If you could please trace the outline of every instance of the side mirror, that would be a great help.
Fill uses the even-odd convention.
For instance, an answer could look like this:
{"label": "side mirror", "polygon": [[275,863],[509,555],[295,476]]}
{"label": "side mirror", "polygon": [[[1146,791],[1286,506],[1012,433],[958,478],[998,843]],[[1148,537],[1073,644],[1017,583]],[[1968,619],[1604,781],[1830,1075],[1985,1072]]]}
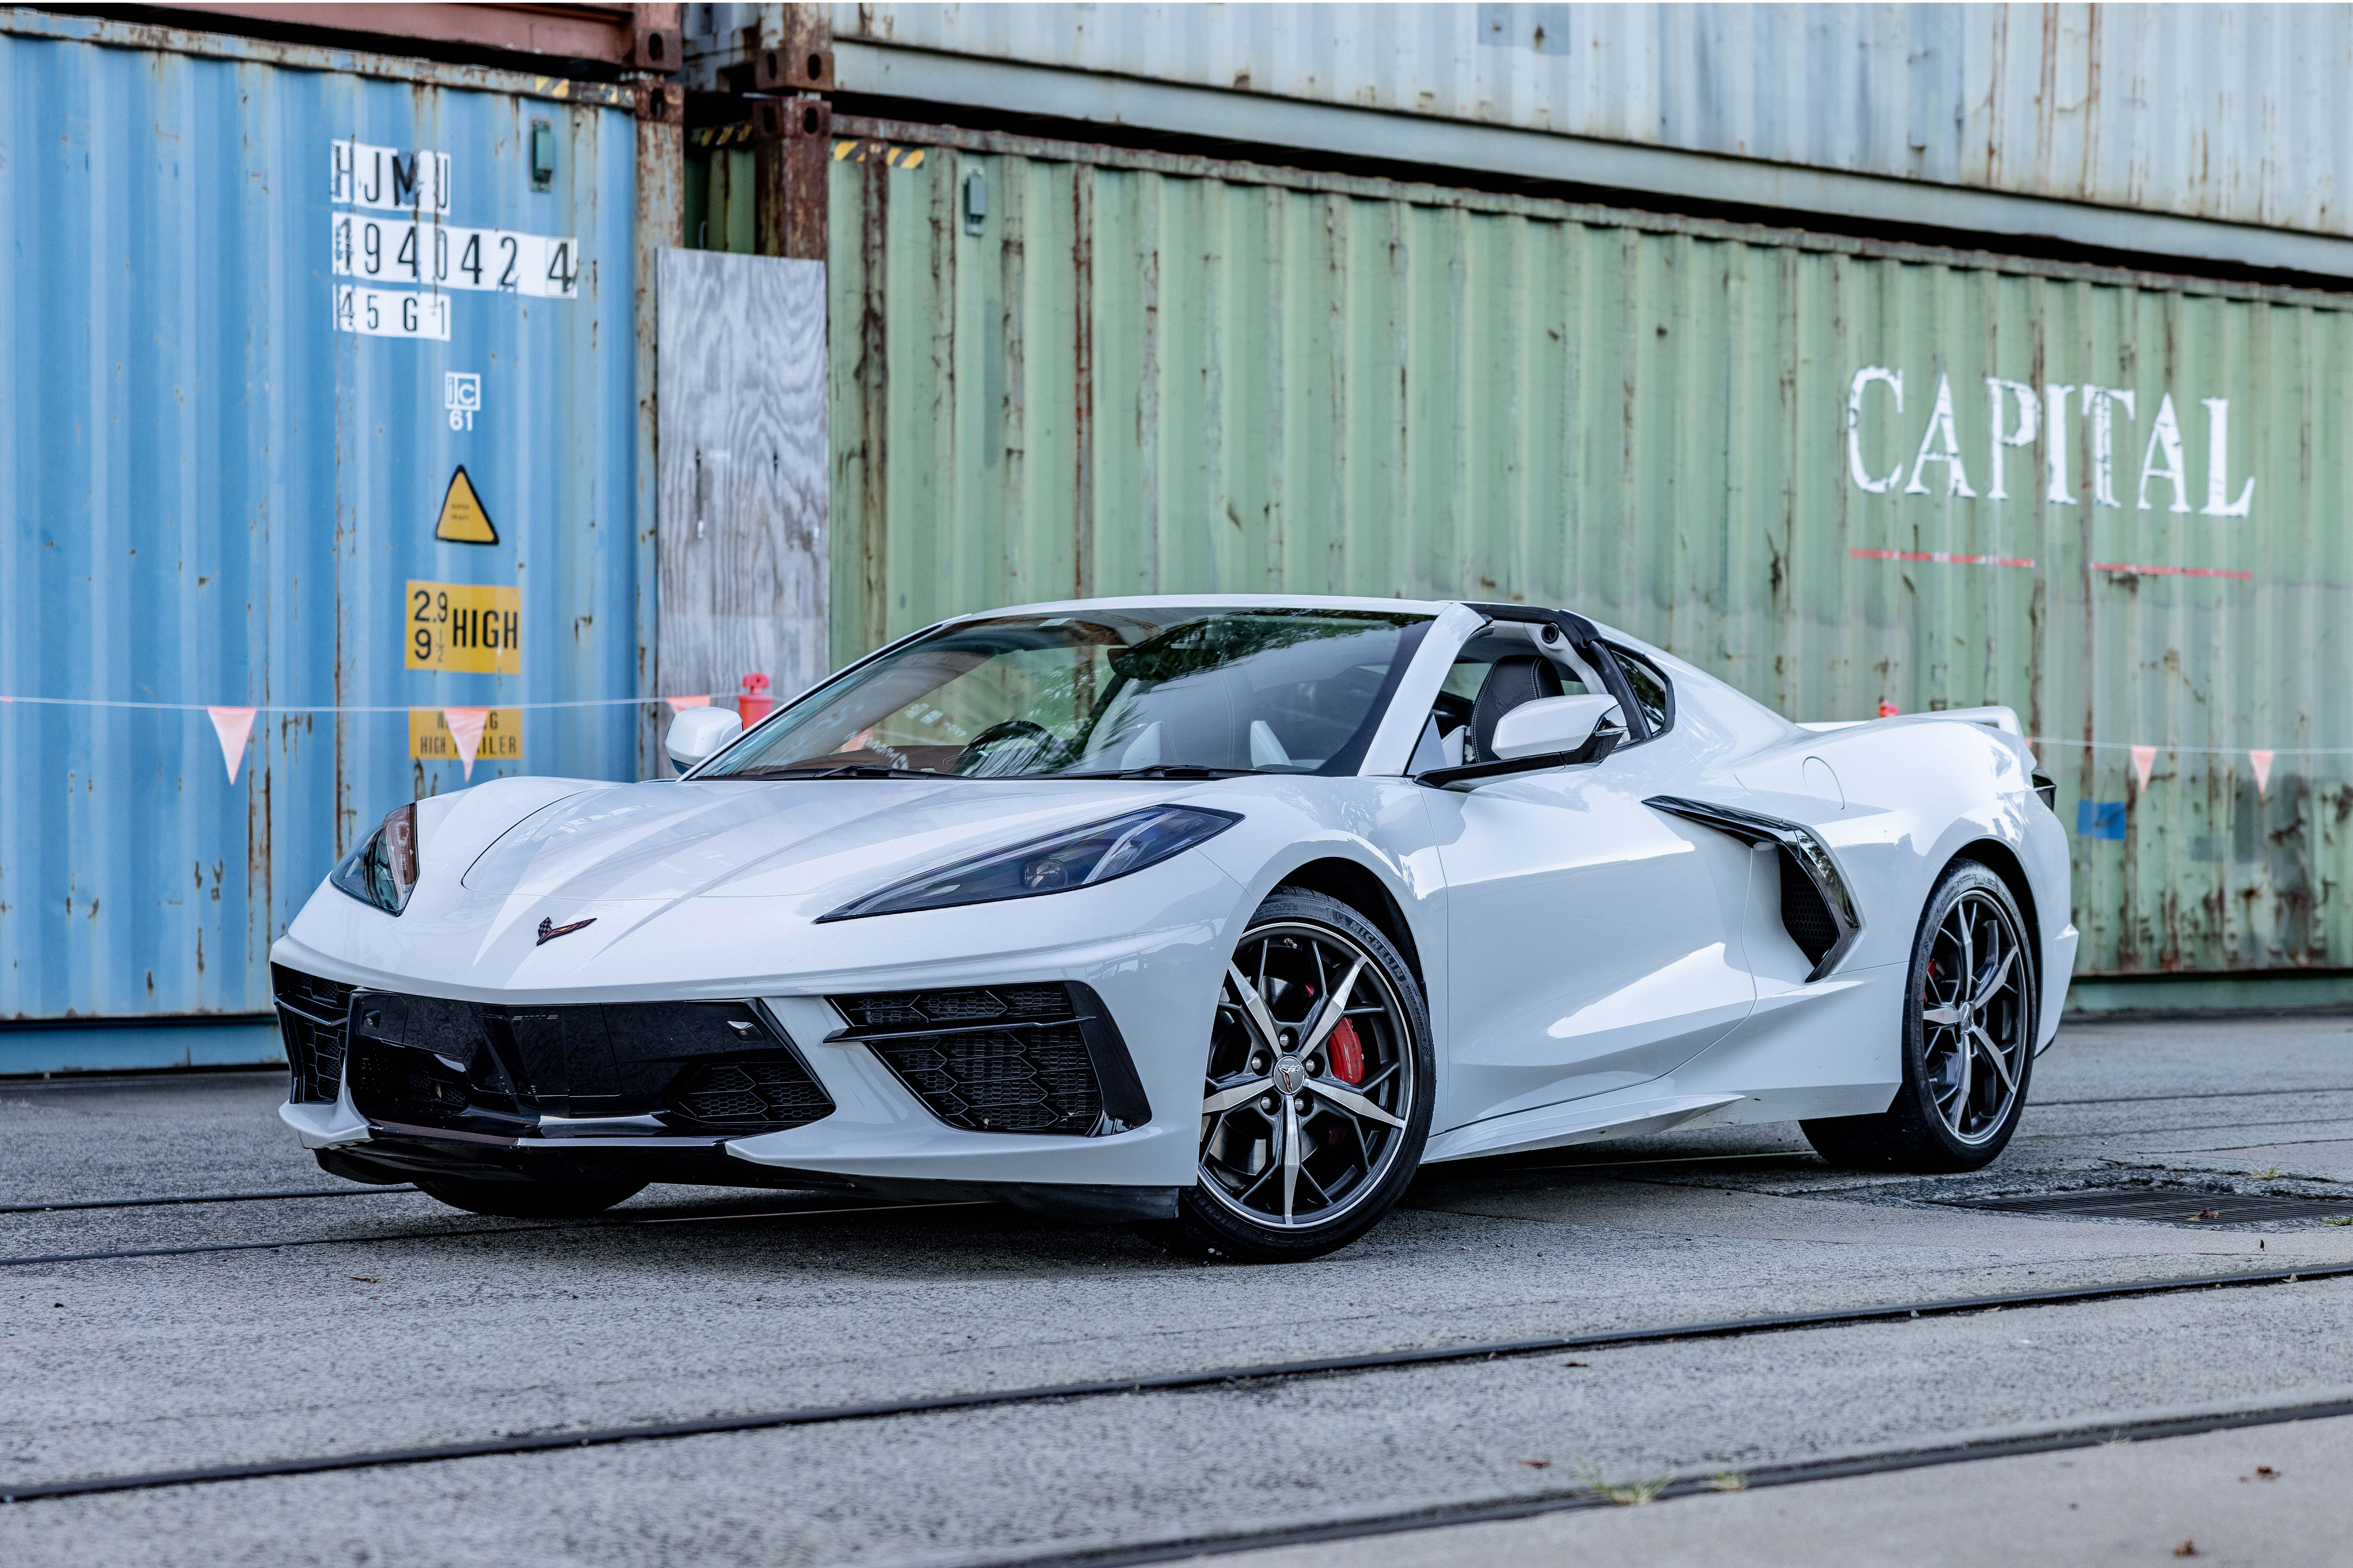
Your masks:
{"label": "side mirror", "polygon": [[1533,700],[1509,710],[1496,722],[1492,746],[1497,759],[1506,761],[1575,752],[1589,741],[1606,715],[1617,710],[1617,700],[1606,695],[1591,694]]}
{"label": "side mirror", "polygon": [[733,710],[714,707],[688,708],[675,716],[665,737],[665,749],[673,763],[682,773],[710,757],[735,740],[744,731],[743,719]]}

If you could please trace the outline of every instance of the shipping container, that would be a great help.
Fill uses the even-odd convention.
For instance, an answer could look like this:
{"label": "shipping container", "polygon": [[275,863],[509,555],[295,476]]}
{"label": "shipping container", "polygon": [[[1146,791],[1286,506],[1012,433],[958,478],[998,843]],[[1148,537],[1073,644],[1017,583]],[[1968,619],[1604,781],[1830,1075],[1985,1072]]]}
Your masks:
{"label": "shipping container", "polygon": [[2338,440],[2353,407],[2353,312],[2347,299],[892,122],[838,119],[830,196],[835,660],[954,612],[1077,595],[1260,590],[1472,597],[1570,605],[1655,641],[1799,720],[2004,702],[2026,720],[2075,836],[2081,975],[2299,975],[2337,985],[2353,961],[2353,701],[2346,688],[2353,544],[2340,522],[2350,474]]}
{"label": "shipping container", "polygon": [[[1110,83],[1145,81],[1464,122],[2331,236],[2353,235],[2353,148],[2337,100],[2353,67],[2353,12],[2337,5],[1377,4],[962,5],[880,0],[830,6],[845,88],[872,91],[884,56],[925,53],[1089,73]],[[773,5],[690,6],[708,39]]]}
{"label": "shipping container", "polygon": [[[16,11],[0,32],[0,201],[16,216],[0,257],[0,1021],[254,1019],[269,1006],[266,951],[335,860],[390,807],[468,776],[443,709],[489,709],[471,779],[512,773],[635,776],[642,657],[634,314],[636,124],[628,89]],[[0,1071],[152,1061],[129,1036],[0,1032]]]}

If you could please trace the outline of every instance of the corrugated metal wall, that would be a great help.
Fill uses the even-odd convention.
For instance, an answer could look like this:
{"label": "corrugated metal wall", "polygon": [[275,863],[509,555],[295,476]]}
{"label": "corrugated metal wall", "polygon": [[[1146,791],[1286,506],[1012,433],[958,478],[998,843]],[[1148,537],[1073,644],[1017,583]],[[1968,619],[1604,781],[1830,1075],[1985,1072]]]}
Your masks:
{"label": "corrugated metal wall", "polygon": [[2353,234],[2353,133],[2337,100],[2353,68],[2353,11],[2343,5],[939,5],[882,2],[832,6],[835,37],[1225,89],[2336,235]]}
{"label": "corrugated metal wall", "polygon": [[[2048,737],[2225,749],[2224,754],[2162,752],[2143,795],[2127,750],[2044,746],[2070,824],[2081,803],[2123,802],[2122,838],[2077,837],[2081,973],[2353,964],[2353,915],[2341,893],[2353,855],[2353,758],[2280,758],[2260,794],[2243,749],[2353,745],[2346,682],[2353,547],[2341,522],[2353,318],[2331,299],[2128,276],[1355,180],[845,120],[831,187],[836,659],[957,610],[1080,594],[1267,590],[1476,596],[1571,605],[1664,645],[1796,718],[2007,702]],[[2007,499],[1996,501],[1989,375],[2065,405],[2063,503],[2051,501],[2049,426],[2000,452]],[[2227,403],[2225,507],[2254,479],[2246,517],[2208,516],[2211,397]],[[1942,377],[1969,499],[1954,492],[1936,413]],[[2099,482],[2084,384],[2107,412],[2110,475]],[[969,174],[987,182],[984,232],[967,233],[960,197]],[[876,154],[892,137],[939,142],[921,163]],[[1852,454],[1847,418],[1859,372],[1876,367],[1905,379],[1864,378]],[[2168,399],[2182,455],[2178,486],[2158,416]],[[2020,395],[2005,391],[2003,436],[2021,435]]]}
{"label": "corrugated metal wall", "polygon": [[[630,314],[635,125],[625,110],[38,37],[0,35],[0,195],[12,222],[0,253],[0,1018],[254,1013],[268,1006],[266,949],[344,847],[393,805],[458,784],[458,763],[412,760],[408,707],[604,699],[633,693],[638,674]],[[448,155],[446,225],[577,240],[576,297],[410,282],[399,263],[402,216],[332,188],[332,141]],[[519,675],[406,669],[408,580],[516,587],[523,641]],[[473,776],[512,771],[627,777],[634,767],[634,710],[624,707],[529,711],[519,762],[478,762]],[[262,713],[234,786],[205,712],[27,704],[23,699],[388,709],[380,712]],[[385,287],[378,320],[447,304],[447,340],[374,336],[336,329],[337,284]],[[497,546],[436,542],[445,489],[461,463],[496,529]],[[330,226],[344,216],[381,218],[382,278],[335,275]],[[471,428],[451,428],[449,372],[480,378]],[[554,134],[549,188],[534,190],[530,143],[536,121]]]}

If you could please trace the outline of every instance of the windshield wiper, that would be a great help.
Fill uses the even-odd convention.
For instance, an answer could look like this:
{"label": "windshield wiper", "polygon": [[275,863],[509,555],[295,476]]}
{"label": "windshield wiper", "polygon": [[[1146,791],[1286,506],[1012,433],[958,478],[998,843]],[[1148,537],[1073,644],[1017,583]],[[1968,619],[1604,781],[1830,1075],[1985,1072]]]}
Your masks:
{"label": "windshield wiper", "polygon": [[753,779],[773,779],[790,778],[811,779],[858,778],[908,779],[942,776],[902,767],[865,764],[842,764],[827,767],[774,767],[748,769],[742,773],[722,776]]}
{"label": "windshield wiper", "polygon": [[1266,771],[1253,768],[1224,768],[1193,764],[1162,764],[1094,772],[1052,773],[1029,776],[1046,779],[1125,780],[1211,780],[1259,774]]}

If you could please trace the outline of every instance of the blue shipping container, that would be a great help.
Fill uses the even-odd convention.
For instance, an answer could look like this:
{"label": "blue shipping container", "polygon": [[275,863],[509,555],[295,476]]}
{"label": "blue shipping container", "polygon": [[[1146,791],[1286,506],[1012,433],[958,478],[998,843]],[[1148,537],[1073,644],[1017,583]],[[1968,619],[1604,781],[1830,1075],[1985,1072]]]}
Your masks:
{"label": "blue shipping container", "polygon": [[[590,103],[562,82],[514,91],[491,73],[406,81],[264,46],[212,45],[210,55],[121,47],[121,26],[16,11],[0,34],[0,1072],[275,1054],[274,1030],[28,1032],[38,1022],[256,1017],[269,1007],[267,950],[339,855],[394,805],[460,784],[441,707],[495,709],[472,778],[507,772],[631,777],[637,762],[638,710],[605,701],[639,694],[632,239],[636,128],[617,92]],[[207,706],[259,707],[234,784]]]}

